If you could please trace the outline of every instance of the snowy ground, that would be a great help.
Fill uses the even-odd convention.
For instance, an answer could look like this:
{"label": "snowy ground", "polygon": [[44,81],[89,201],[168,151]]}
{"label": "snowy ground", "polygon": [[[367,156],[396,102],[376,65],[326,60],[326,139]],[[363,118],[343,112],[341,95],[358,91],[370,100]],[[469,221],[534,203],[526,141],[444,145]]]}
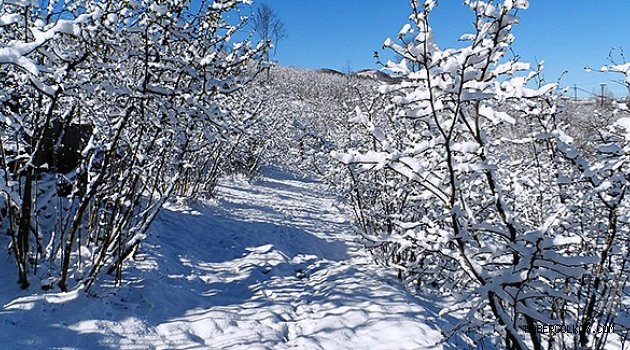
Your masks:
{"label": "snowy ground", "polygon": [[[128,282],[119,289],[100,287],[89,295],[83,292],[46,294],[36,290],[20,291],[15,284],[0,286],[0,348],[13,349],[116,349],[288,349],[436,349],[441,338],[436,308],[404,291],[392,276],[384,275],[352,241],[353,237],[347,217],[340,212],[334,199],[326,195],[322,184],[293,178],[277,171],[268,171],[265,177],[253,184],[238,180],[222,182],[218,202],[188,208],[172,205],[166,208],[156,222],[136,261],[126,272]],[[0,273],[13,273],[10,259],[5,258]]]}

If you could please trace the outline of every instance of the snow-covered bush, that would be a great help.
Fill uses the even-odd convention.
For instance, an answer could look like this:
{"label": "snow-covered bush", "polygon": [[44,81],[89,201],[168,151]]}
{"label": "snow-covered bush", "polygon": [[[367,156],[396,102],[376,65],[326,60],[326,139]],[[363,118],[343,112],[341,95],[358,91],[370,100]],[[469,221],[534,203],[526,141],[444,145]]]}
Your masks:
{"label": "snow-covered bush", "polygon": [[262,102],[256,106],[259,115],[248,134],[252,136],[248,140],[254,144],[243,151],[247,153],[258,152],[254,159],[259,159],[258,165],[269,164],[290,170],[301,175],[320,177],[332,184],[338,184],[344,177],[338,165],[331,162],[330,152],[340,147],[344,148],[364,134],[361,127],[346,124],[346,115],[365,100],[361,97],[373,95],[374,82],[360,79],[332,71],[317,71],[277,66],[272,66],[268,74],[263,75],[255,84],[251,84],[245,89],[253,100]]}
{"label": "snow-covered bush", "polygon": [[174,194],[189,196],[212,190],[216,180],[214,169],[220,165],[242,122],[240,89],[260,72],[259,60],[263,46],[253,48],[247,41],[232,42],[231,37],[244,25],[245,17],[229,18],[247,1],[225,0],[199,4],[187,1],[47,1],[43,2],[5,1],[0,4],[0,121],[3,127],[1,137],[2,206],[8,208],[2,219],[2,231],[11,237],[11,251],[15,254],[21,286],[27,288],[29,271],[49,276],[43,287],[57,285],[63,290],[70,288],[70,279],[90,287],[104,266],[120,281],[123,263],[135,250],[165,201]]}
{"label": "snow-covered bush", "polygon": [[[463,320],[446,334],[465,333],[472,343],[491,342],[500,348],[518,349],[567,348],[602,348],[610,334],[592,332],[596,325],[611,324],[627,330],[626,295],[629,251],[628,202],[625,197],[628,177],[626,118],[600,132],[602,137],[586,143],[587,152],[575,146],[558,112],[554,84],[537,84],[541,66],[535,69],[511,56],[512,28],[518,21],[517,13],[528,8],[528,1],[464,1],[474,14],[474,32],[461,36],[462,47],[443,49],[435,42],[429,22],[437,2],[429,0],[423,4],[412,0],[413,13],[396,40],[388,39],[384,45],[401,58],[399,62],[388,62],[386,68],[401,78],[400,82],[380,86],[378,99],[383,103],[372,103],[370,108],[359,108],[349,121],[363,126],[371,138],[332,155],[350,169],[355,211],[362,234],[377,260],[397,268],[401,277],[437,291],[453,302],[441,313],[455,315]],[[561,333],[541,334],[536,325],[581,326],[576,334]]]}

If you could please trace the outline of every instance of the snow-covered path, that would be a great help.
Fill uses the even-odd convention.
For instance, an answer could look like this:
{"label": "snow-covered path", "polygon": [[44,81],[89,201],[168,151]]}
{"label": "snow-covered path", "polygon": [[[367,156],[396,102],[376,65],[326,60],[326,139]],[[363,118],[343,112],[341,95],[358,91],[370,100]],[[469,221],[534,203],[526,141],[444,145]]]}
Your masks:
{"label": "snow-covered path", "polygon": [[[223,181],[217,203],[186,208],[172,205],[166,208],[155,223],[136,260],[125,273],[128,282],[118,289],[101,287],[89,296],[84,293],[44,294],[39,291],[23,292],[12,286],[0,286],[0,348],[131,349],[436,349],[441,336],[438,327],[442,322],[431,305],[404,291],[393,278],[371,264],[367,255],[356,244],[347,218],[336,206],[336,201],[326,194],[321,183],[296,179],[277,171],[268,171],[262,179],[252,184],[242,181]],[[10,273],[8,258],[1,271]]]}

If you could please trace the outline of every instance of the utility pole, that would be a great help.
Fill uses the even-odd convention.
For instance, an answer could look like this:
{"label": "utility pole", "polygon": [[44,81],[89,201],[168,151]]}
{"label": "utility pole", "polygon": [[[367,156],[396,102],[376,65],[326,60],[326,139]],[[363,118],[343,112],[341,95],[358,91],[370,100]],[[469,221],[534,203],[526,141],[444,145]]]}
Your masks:
{"label": "utility pole", "polygon": [[577,84],[574,84],[574,101],[577,102],[578,98],[578,89]]}
{"label": "utility pole", "polygon": [[605,99],[604,101],[605,96],[604,95],[606,83],[600,83],[601,89],[601,96],[600,94],[601,101],[601,106],[603,107],[605,103]]}

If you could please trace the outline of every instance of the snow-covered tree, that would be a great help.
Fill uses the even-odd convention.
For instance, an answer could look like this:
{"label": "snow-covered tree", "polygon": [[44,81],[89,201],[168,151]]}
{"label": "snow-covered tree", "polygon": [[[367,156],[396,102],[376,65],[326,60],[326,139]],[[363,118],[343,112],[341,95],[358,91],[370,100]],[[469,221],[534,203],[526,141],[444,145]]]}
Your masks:
{"label": "snow-covered tree", "polygon": [[[332,155],[349,168],[354,186],[355,212],[368,247],[379,260],[398,269],[400,274],[422,286],[434,288],[454,302],[442,314],[463,315],[460,324],[445,332],[468,334],[472,344],[489,339],[501,348],[522,349],[602,347],[608,334],[592,334],[590,326],[624,320],[627,313],[621,303],[626,292],[626,270],[628,234],[625,193],[627,182],[625,139],[613,131],[625,125],[622,118],[601,140],[593,140],[590,156],[575,147],[558,115],[556,84],[542,84],[538,78],[542,64],[535,69],[511,56],[512,28],[518,21],[517,13],[528,8],[528,1],[464,1],[474,14],[474,32],[461,35],[462,47],[442,49],[435,40],[429,21],[437,1],[412,1],[412,15],[395,40],[387,39],[384,44],[401,59],[385,66],[402,81],[380,87],[380,103],[356,111],[350,121],[364,126],[372,139]],[[579,334],[540,334],[535,325],[581,325]]]}
{"label": "snow-covered tree", "polygon": [[174,194],[190,196],[204,190],[211,191],[216,180],[207,170],[219,166],[242,121],[240,89],[258,74],[262,46],[252,47],[248,41],[234,42],[230,38],[245,26],[246,17],[237,16],[246,0],[224,0],[194,4],[188,1],[48,1],[44,2],[6,1],[0,4],[0,73],[5,77],[0,84],[0,121],[2,125],[2,199],[7,210],[3,218],[3,231],[11,237],[11,249],[15,254],[21,287],[27,288],[29,270],[49,275],[43,286],[47,288],[57,285],[63,290],[70,288],[70,279],[90,287],[104,266],[120,281],[123,263],[136,249],[165,201]]}

